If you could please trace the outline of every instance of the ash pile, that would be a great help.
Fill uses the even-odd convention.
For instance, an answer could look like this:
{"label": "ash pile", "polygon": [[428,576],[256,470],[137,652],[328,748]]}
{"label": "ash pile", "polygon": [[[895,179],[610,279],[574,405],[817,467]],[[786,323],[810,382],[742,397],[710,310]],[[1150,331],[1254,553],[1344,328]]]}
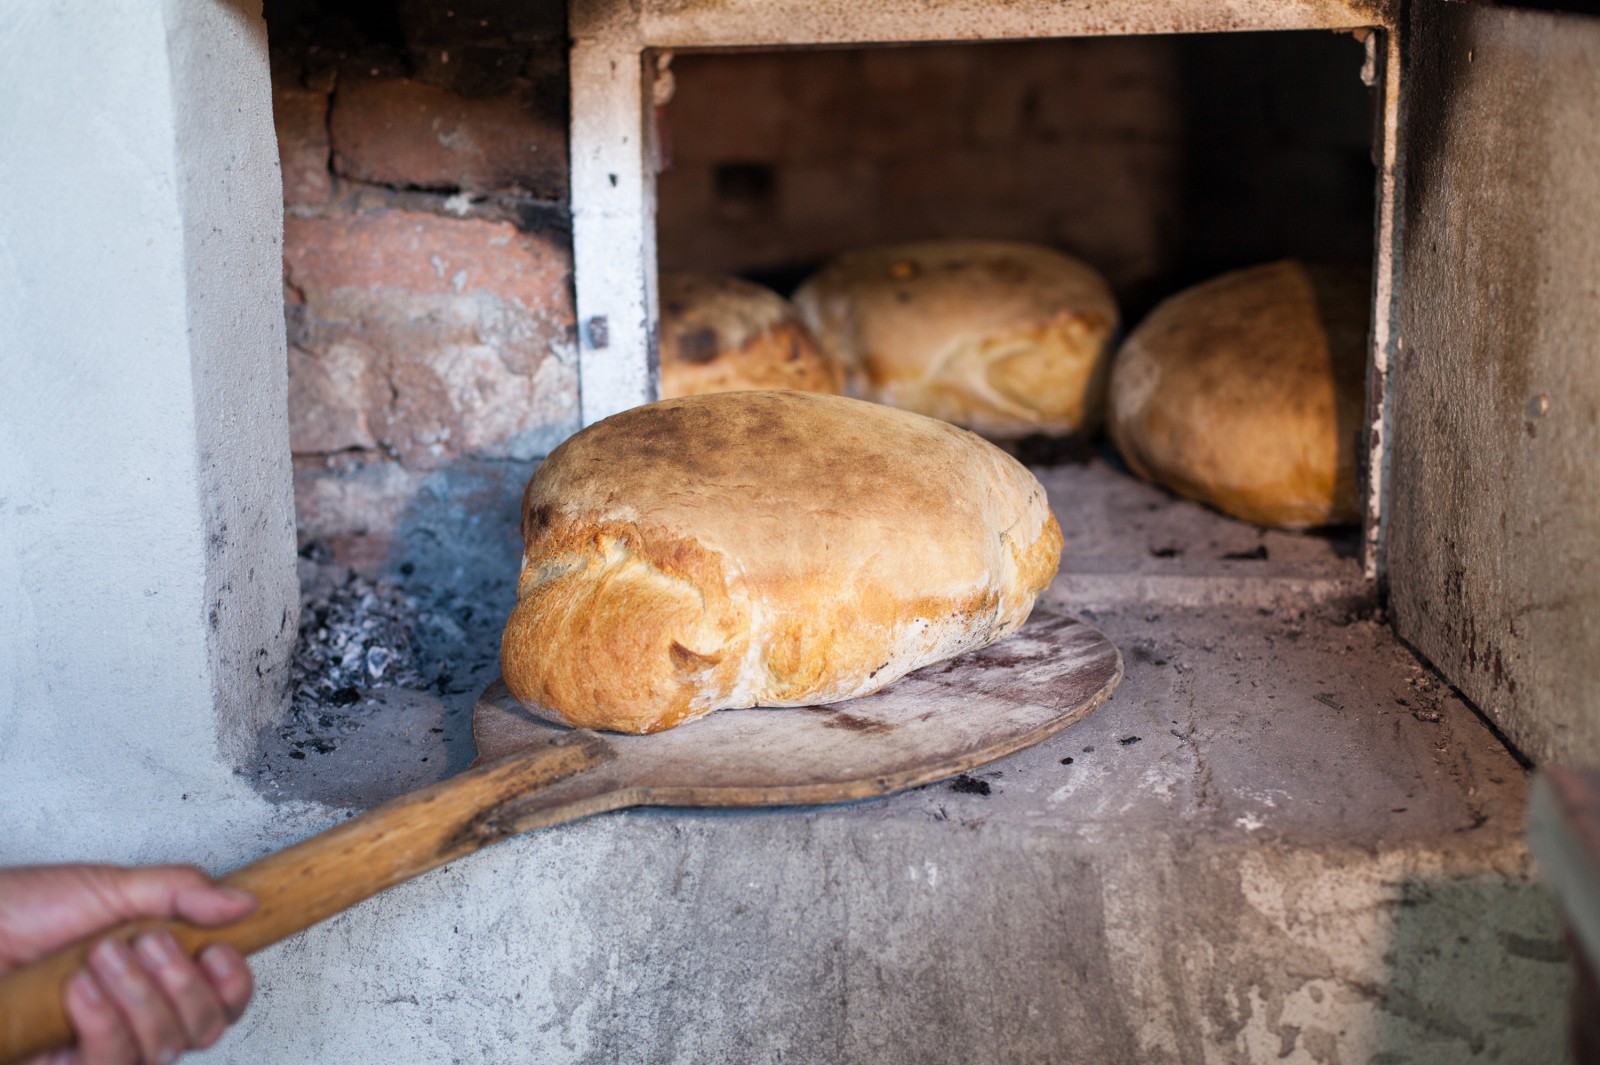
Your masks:
{"label": "ash pile", "polygon": [[345,739],[366,725],[382,701],[369,699],[370,693],[395,689],[428,692],[442,699],[474,692],[484,670],[495,665],[503,616],[483,590],[442,587],[415,578],[410,566],[401,566],[398,578],[371,577],[330,561],[315,542],[303,551],[298,571],[301,585],[300,622],[292,668],[293,690],[289,717],[276,731],[295,757],[335,752]]}

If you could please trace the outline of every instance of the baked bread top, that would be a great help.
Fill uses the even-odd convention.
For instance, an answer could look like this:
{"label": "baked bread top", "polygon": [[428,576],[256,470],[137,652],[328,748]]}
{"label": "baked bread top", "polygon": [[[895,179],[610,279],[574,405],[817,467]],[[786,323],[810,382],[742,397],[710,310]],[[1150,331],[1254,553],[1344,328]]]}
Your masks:
{"label": "baked bread top", "polygon": [[1108,343],[1118,324],[1118,310],[1106,281],[1085,263],[1048,248],[1011,241],[939,240],[868,249],[841,255],[808,280],[795,294],[795,304],[821,343],[844,362],[859,395],[963,425],[994,439],[1012,439],[1036,433],[1061,435],[1094,430],[1101,418]]}
{"label": "baked bread top", "polygon": [[818,345],[790,302],[763,286],[732,276],[667,272],[660,276],[660,363],[662,396],[668,398],[744,389],[783,388],[839,394],[844,390],[844,371],[840,362]]}
{"label": "baked bread top", "polygon": [[1109,433],[1136,474],[1246,521],[1284,528],[1305,528],[1358,521],[1357,445],[1365,418],[1364,382],[1370,293],[1368,272],[1360,268],[1307,266],[1297,261],[1281,261],[1226,274],[1181,292],[1159,305],[1122,345],[1111,376]]}
{"label": "baked bread top", "polygon": [[751,391],[673,399],[625,411],[578,433],[552,453],[527,486],[523,510],[524,564],[502,647],[502,669],[511,692],[539,713],[575,726],[651,733],[719,708],[808,705],[866,695],[921,666],[988,644],[1020,626],[1055,572],[1062,540],[1040,484],[1023,466],[981,438],[939,421],[844,397],[789,391]]}

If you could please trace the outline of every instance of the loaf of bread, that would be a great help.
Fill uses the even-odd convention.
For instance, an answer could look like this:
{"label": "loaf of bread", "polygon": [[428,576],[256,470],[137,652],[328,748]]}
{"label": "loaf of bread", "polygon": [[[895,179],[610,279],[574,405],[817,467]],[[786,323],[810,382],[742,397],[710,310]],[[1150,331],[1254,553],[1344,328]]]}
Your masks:
{"label": "loaf of bread", "polygon": [[516,606],[504,632],[500,661],[509,690],[536,714],[571,726],[643,733],[669,728],[716,709],[818,704],[867,695],[922,666],[992,643],[1019,627],[1056,571],[1063,537],[1041,486],[1025,467],[982,439],[942,422],[854,399],[793,391],[745,391],[667,400],[627,410],[580,431],[550,454],[528,485],[523,504],[524,557]]}
{"label": "loaf of bread", "polygon": [[1134,473],[1233,516],[1262,525],[1294,529],[1353,522],[1360,516],[1356,469],[1357,443],[1364,420],[1364,383],[1369,306],[1369,276],[1360,268],[1312,267],[1285,260],[1223,275],[1166,299],[1127,339],[1117,356],[1111,378],[1109,433]]}
{"label": "loaf of bread", "polygon": [[666,398],[749,389],[792,389],[839,394],[844,388],[844,371],[840,362],[818,345],[790,302],[763,286],[731,276],[664,272],[660,278],[660,363],[662,396]]}
{"label": "loaf of bread", "polygon": [[845,363],[854,391],[863,397],[966,426],[992,439],[1009,440],[1039,433],[1057,435],[1094,431],[1101,418],[1110,339],[1118,324],[1118,311],[1106,282],[1086,264],[1048,248],[1008,242],[944,240],[870,249],[843,254],[811,278],[795,293],[795,304],[821,343]]}

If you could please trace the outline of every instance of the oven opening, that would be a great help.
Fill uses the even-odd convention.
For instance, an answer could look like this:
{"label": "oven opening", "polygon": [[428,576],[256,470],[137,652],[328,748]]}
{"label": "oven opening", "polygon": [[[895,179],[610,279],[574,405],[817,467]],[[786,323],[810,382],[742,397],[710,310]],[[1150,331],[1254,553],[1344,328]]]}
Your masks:
{"label": "oven opening", "polygon": [[[327,18],[285,0],[266,9],[273,28],[274,99],[285,191],[285,279],[302,618],[290,715],[263,732],[255,776],[266,793],[362,804],[456,772],[470,756],[469,709],[497,668],[499,633],[515,594],[520,490],[542,455],[582,424],[641,399],[657,381],[617,388],[615,373],[644,354],[627,312],[602,304],[641,279],[648,291],[683,273],[737,277],[785,298],[841,252],[930,240],[1017,241],[1076,257],[1109,285],[1120,320],[1111,351],[1164,299],[1225,272],[1285,259],[1371,269],[1376,250],[1381,81],[1373,75],[1374,33],[1310,30],[773,49],[644,49],[645,106],[592,93],[582,58],[554,33],[458,39],[465,26],[446,13],[400,30],[395,17]],[[1371,603],[1371,560],[1358,523],[1289,533],[1243,522],[1136,477],[1103,431],[1014,434],[1003,443],[1042,479],[1066,535],[1060,574],[1043,602],[1073,614],[1144,598],[1200,603],[1257,595],[1274,611],[1289,587],[1317,602]],[[609,153],[636,141],[649,147],[638,170]],[[600,240],[583,236],[594,217],[606,219]]]}
{"label": "oven opening", "polygon": [[[677,367],[711,354],[683,351],[677,322],[699,293],[682,275],[730,275],[790,297],[839,254],[937,240],[1019,241],[1066,253],[1091,267],[1109,284],[1122,319],[1112,350],[1164,299],[1225,273],[1287,259],[1339,267],[1366,279],[1374,257],[1376,90],[1363,83],[1364,39],[1348,33],[1305,31],[1091,38],[836,49],[678,53],[654,58],[658,79],[656,210],[665,394],[711,386],[700,367]],[[1049,491],[1066,535],[1062,583],[1206,574],[1360,582],[1361,529],[1352,521],[1296,533],[1272,530],[1227,516],[1134,476],[1104,432],[1010,432],[1006,446],[1034,467]],[[1345,407],[1337,431],[1353,453],[1362,432],[1364,411]],[[1369,321],[1363,316],[1344,339],[1364,347]]]}

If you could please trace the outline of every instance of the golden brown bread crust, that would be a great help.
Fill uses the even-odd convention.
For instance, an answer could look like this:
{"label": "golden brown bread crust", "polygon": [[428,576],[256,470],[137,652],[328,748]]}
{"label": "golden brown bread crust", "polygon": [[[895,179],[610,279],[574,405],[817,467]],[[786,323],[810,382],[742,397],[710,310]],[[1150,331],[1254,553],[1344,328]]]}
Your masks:
{"label": "golden brown bread crust", "polygon": [[1116,359],[1111,379],[1109,433],[1136,474],[1246,521],[1287,529],[1356,522],[1361,512],[1356,473],[1356,447],[1363,421],[1369,294],[1368,275],[1360,269],[1307,267],[1292,260],[1232,272],[1184,291],[1160,304],[1126,340]]}
{"label": "golden brown bread crust", "polygon": [[748,389],[792,389],[840,394],[844,387],[844,371],[840,362],[818,345],[790,303],[771,290],[736,277],[664,272],[660,278],[660,365],[663,398]]}
{"label": "golden brown bread crust", "polygon": [[510,691],[538,713],[574,726],[640,733],[658,731],[719,708],[809,705],[865,695],[928,663],[986,645],[1019,627],[1057,568],[1062,537],[1039,483],[1022,465],[976,436],[935,420],[852,399],[791,391],[750,391],[668,400],[623,412],[578,433],[554,451],[529,482],[523,505],[524,562],[516,606],[502,638],[502,668]]}
{"label": "golden brown bread crust", "polygon": [[806,282],[795,295],[796,306],[821,343],[844,362],[857,392],[867,398],[963,425],[994,439],[1008,440],[1036,433],[1060,435],[1095,430],[1102,415],[1108,343],[1118,323],[1118,310],[1106,282],[1086,264],[1048,248],[1008,242],[945,239],[878,248],[843,254]]}

